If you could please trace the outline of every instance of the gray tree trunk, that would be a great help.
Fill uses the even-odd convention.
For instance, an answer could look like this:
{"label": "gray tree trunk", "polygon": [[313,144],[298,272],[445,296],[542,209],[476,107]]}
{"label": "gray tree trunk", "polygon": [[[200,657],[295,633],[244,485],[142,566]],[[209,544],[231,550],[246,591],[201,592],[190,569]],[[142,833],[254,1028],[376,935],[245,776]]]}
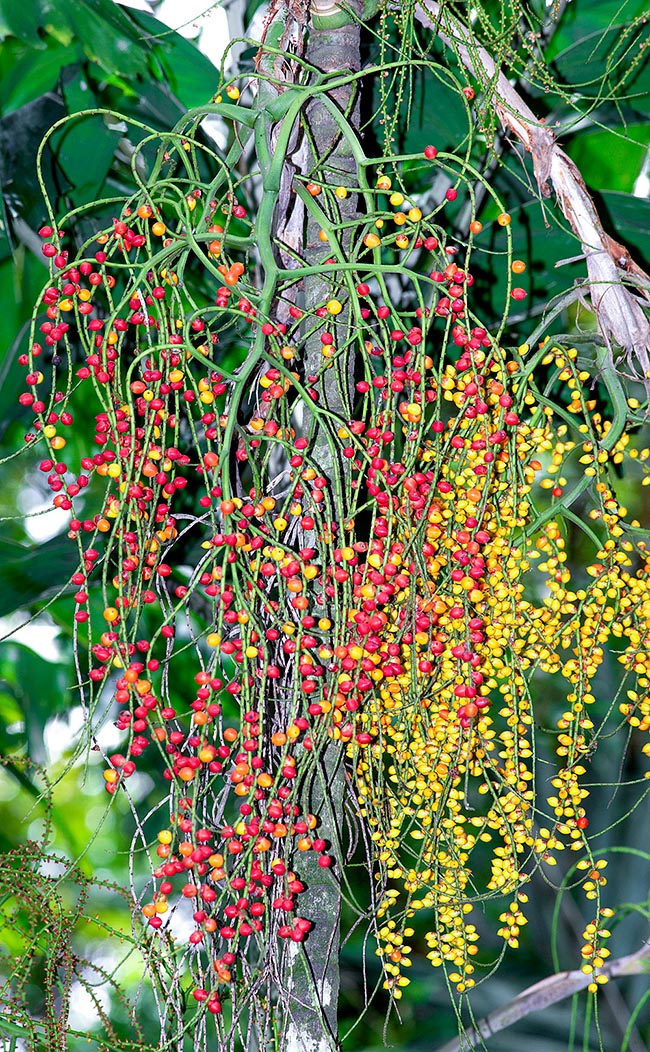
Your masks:
{"label": "gray tree trunk", "polygon": [[[340,743],[331,742],[321,754],[317,768],[309,772],[302,787],[301,810],[320,816],[319,835],[330,842],[335,865],[332,869],[320,868],[316,852],[306,852],[300,875],[308,887],[301,899],[301,910],[314,924],[306,942],[291,949],[290,1000],[283,1049],[287,1052],[331,1052],[339,1047],[338,1037],[339,955],[341,898],[337,867],[342,866],[345,847],[343,815],[346,790],[344,751]],[[307,175],[321,158],[328,186],[353,186],[356,182],[356,164],[337,122],[317,96],[307,107],[308,136],[316,156],[308,148],[302,150]],[[323,371],[322,345],[319,332],[306,341],[303,360],[305,376],[320,374],[317,402],[345,422],[351,417],[351,399],[353,387],[353,343],[330,369]],[[323,72],[358,71],[360,67],[359,24],[352,22],[336,28],[310,28],[304,59]],[[345,460],[337,458],[330,445],[326,426],[317,425],[311,450],[312,458],[330,484],[345,468]],[[306,241],[301,253],[307,267],[322,263],[333,254],[330,246],[319,239],[321,224],[309,214],[306,221]],[[317,275],[304,278],[304,303],[308,313],[332,297],[331,286]],[[358,127],[358,111],[350,85],[331,91],[327,97]],[[336,345],[342,347],[348,340],[349,311],[344,309],[336,318]],[[356,195],[351,194],[339,204],[343,217],[350,219],[357,213]],[[345,250],[349,244],[349,235],[342,243]],[[305,431],[310,421],[303,419]]]}

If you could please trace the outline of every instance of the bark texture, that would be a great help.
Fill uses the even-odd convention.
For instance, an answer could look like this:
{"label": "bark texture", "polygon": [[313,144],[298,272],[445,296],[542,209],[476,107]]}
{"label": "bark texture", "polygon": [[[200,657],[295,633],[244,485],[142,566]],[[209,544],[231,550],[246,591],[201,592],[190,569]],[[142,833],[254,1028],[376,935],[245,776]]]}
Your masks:
{"label": "bark texture", "polygon": [[[286,1052],[327,1052],[339,1048],[337,1014],[339,987],[339,959],[341,898],[337,871],[345,852],[343,821],[346,785],[343,751],[339,743],[331,742],[322,753],[317,768],[304,777],[302,809],[321,816],[320,835],[331,843],[335,866],[330,870],[319,867],[315,853],[308,852],[301,870],[308,887],[301,907],[314,925],[307,941],[293,956],[291,971],[291,1000],[286,1032]],[[297,157],[304,176],[319,162],[330,186],[355,186],[356,163],[335,118],[317,97],[306,106],[304,136]],[[310,28],[305,59],[323,73],[355,72],[360,68],[359,25],[353,22],[336,28]],[[318,385],[318,404],[345,422],[351,415],[351,397],[353,386],[353,350],[351,345],[323,375]],[[345,468],[328,443],[328,427],[315,424],[311,454],[330,484]],[[308,213],[302,233],[304,241],[301,254],[307,267],[324,263],[332,254],[332,247],[319,238],[321,223]],[[317,275],[304,278],[304,305],[308,313],[331,297],[331,286]],[[316,375],[323,369],[322,345],[319,332],[306,340],[303,359],[305,376]],[[350,87],[343,87],[327,95],[342,115],[347,114],[351,124],[358,124],[358,111]],[[336,317],[335,346],[344,347],[349,338],[349,311],[345,309]],[[357,209],[356,195],[351,194],[339,204],[342,218],[353,219]],[[349,243],[349,234],[338,243],[345,253]],[[304,416],[303,427],[305,433],[314,422]]]}

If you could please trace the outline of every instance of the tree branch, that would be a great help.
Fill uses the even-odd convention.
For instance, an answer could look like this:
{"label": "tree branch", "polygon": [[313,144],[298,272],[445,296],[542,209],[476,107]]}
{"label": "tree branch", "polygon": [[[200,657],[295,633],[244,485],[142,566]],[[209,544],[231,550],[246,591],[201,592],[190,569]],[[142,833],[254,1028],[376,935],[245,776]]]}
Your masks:
{"label": "tree branch", "polygon": [[455,51],[468,70],[492,92],[494,106],[502,125],[513,133],[531,155],[541,196],[550,197],[549,181],[555,192],[559,206],[581,243],[586,260],[591,301],[603,337],[611,351],[613,344],[619,345],[636,364],[636,373],[646,382],[650,377],[650,323],[632,288],[636,288],[645,298],[650,299],[650,278],[632,259],[628,251],[607,234],[578,168],[558,145],[554,134],[531,110],[518,92],[499,69],[486,49],[478,45],[469,29],[434,0],[420,0],[414,14],[422,24],[437,31],[441,40]]}
{"label": "tree branch", "polygon": [[[502,1008],[495,1011],[483,1019],[473,1028],[446,1044],[438,1052],[470,1052],[477,1044],[532,1013],[543,1009],[585,989],[593,980],[593,975],[578,970],[554,974],[544,979],[525,990]],[[609,979],[650,971],[650,940],[633,954],[607,961],[598,971]]]}

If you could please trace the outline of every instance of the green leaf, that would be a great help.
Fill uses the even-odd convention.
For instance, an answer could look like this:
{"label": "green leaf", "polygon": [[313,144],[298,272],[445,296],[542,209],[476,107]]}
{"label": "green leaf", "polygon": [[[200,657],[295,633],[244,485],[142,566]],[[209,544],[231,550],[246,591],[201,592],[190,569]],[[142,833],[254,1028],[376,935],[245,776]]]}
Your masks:
{"label": "green leaf", "polygon": [[41,18],[42,12],[37,3],[24,3],[13,0],[0,0],[0,39],[4,39],[9,36],[13,36],[35,48],[41,48],[45,46],[44,42],[38,31],[42,24]]}
{"label": "green leaf", "polygon": [[[80,205],[100,197],[102,188],[113,161],[115,151],[121,135],[120,131],[109,128],[101,115],[81,115],[72,117],[52,138],[52,151],[61,170],[69,182],[75,204]],[[94,106],[96,102],[82,72],[78,70],[64,85],[63,92],[68,112],[73,113]]]}
{"label": "green leaf", "polygon": [[[77,0],[76,5],[71,5],[65,0],[55,0],[56,3],[60,3],[66,10],[74,7],[78,10],[83,8],[99,23],[103,31],[109,29],[113,33],[141,46],[145,43],[132,16],[132,12],[127,13],[120,5],[112,0]],[[75,13],[70,10],[71,17]]]}
{"label": "green leaf", "polygon": [[0,49],[0,109],[4,115],[15,110],[55,89],[62,68],[74,61],[80,51],[73,46],[64,46],[51,37],[46,37],[44,48],[37,51],[15,39],[7,39]]}
{"label": "green leaf", "polygon": [[[37,177],[36,156],[39,145],[46,131],[66,113],[60,96],[49,93],[8,114],[0,120],[0,180],[6,213],[18,214],[33,225],[33,212],[40,217],[44,212],[41,188]],[[54,185],[48,163],[51,158],[45,157],[44,176],[49,188],[54,191]]]}
{"label": "green leaf", "polygon": [[[24,748],[26,741],[24,713],[15,692],[12,684],[5,679],[0,678],[0,751],[3,756]],[[0,648],[0,659],[2,656],[2,648]]]}
{"label": "green leaf", "polygon": [[[638,263],[645,268],[650,267],[650,201],[625,193],[605,191],[600,195],[611,218],[611,226],[607,231],[625,243],[633,252]],[[601,216],[608,228],[605,216]]]}
{"label": "green leaf", "polygon": [[23,194],[25,176],[37,185],[33,169],[39,144],[44,134],[64,113],[62,100],[54,94],[49,93],[6,115],[0,121],[0,158],[3,186],[15,186],[16,194]]}
{"label": "green leaf", "polygon": [[68,678],[65,667],[45,659],[32,649],[24,644],[9,640],[0,649],[0,667],[7,682],[13,684],[15,700],[20,707],[23,715],[30,757],[39,763],[44,760],[43,729],[50,718],[59,713],[67,713],[72,703]]}
{"label": "green leaf", "polygon": [[143,29],[143,38],[153,46],[169,89],[187,110],[202,105],[209,101],[217,86],[219,74],[212,62],[190,41],[178,34],[170,34],[169,28],[149,14],[141,11],[132,11],[133,17]]}
{"label": "green leaf", "polygon": [[[22,389],[22,385],[16,359],[23,343],[28,334],[28,326],[25,322],[19,331],[0,362],[0,440],[5,433],[13,418],[17,416],[16,404]],[[15,268],[12,264],[11,269],[4,268],[0,269],[0,289],[3,276],[14,277]],[[19,251],[17,255],[25,254]]]}
{"label": "green leaf", "polygon": [[75,38],[81,42],[86,55],[109,72],[117,72],[129,76],[146,75],[148,71],[149,49],[134,21],[112,0],[75,0],[74,4],[66,0],[51,0],[54,12],[71,30]]}
{"label": "green leaf", "polygon": [[573,137],[567,147],[567,152],[589,182],[589,173],[597,173],[598,189],[615,191],[632,192],[637,178],[641,171],[650,141],[650,126],[638,124],[617,129],[621,133],[615,137],[608,131],[579,132]]}
{"label": "green leaf", "polygon": [[34,0],[24,3],[19,0],[0,0],[0,40],[12,36],[33,48],[44,49],[48,44],[48,36],[66,47],[75,50],[75,41],[79,44],[88,58],[97,63],[107,72],[135,76],[148,74],[151,51],[134,19],[112,0]]}
{"label": "green leaf", "polygon": [[[601,28],[582,37],[554,57],[552,66],[562,82],[580,89],[584,95],[605,97],[625,97],[628,92],[633,90],[635,94],[644,94],[650,85],[650,64],[647,53],[647,44],[650,37],[650,29],[647,25],[628,34],[626,24],[615,24],[603,29],[604,22],[599,16]],[[645,46],[646,54],[642,54]]]}
{"label": "green leaf", "polygon": [[174,126],[185,110],[168,89],[166,84],[151,79],[140,85],[140,95],[135,97],[124,98],[119,108],[122,113],[127,116],[131,115],[144,122],[165,131]]}
{"label": "green leaf", "polygon": [[24,608],[37,601],[49,598],[64,588],[78,564],[78,554],[67,537],[58,536],[38,546],[27,547],[5,537],[0,537],[0,617],[5,616],[18,609]]}
{"label": "green leaf", "polygon": [[583,40],[591,34],[600,35],[611,25],[630,22],[647,12],[647,0],[600,0],[596,3],[591,0],[573,0],[565,9],[559,24],[545,53],[547,61],[555,59],[562,51]]}

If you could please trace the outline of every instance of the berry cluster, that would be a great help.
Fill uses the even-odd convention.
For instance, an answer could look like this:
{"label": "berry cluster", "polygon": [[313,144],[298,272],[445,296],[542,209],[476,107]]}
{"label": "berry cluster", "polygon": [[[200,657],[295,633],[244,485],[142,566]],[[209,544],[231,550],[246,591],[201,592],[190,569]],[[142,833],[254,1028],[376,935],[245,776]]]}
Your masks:
{"label": "berry cluster", "polygon": [[[367,209],[353,224],[341,210],[352,190],[330,183],[325,167],[296,182],[306,208],[322,223],[323,262],[315,269],[325,293],[312,308],[299,293],[300,267],[282,267],[262,203],[254,232],[243,187],[215,154],[213,180],[202,178],[202,148],[186,130],[165,141],[150,179],[70,262],[62,228],[42,227],[43,252],[53,269],[35,323],[22,402],[35,417],[26,443],[47,448],[40,462],[57,507],[70,513],[69,536],[80,552],[72,581],[76,620],[91,658],[81,685],[92,711],[109,695],[124,742],[104,773],[108,794],[126,790],[144,752],[157,767],[169,814],[162,829],[146,823],[153,859],[150,887],[141,913],[152,936],[190,903],[189,955],[195,1001],[220,1017],[226,988],[235,988],[272,942],[303,943],[312,928],[300,866],[308,853],[333,874],[342,860],[303,795],[305,779],[332,746],[344,750],[360,815],[370,826],[373,869],[381,885],[375,929],[389,991],[400,998],[419,911],[426,917],[428,956],[462,992],[473,986],[479,951],[473,904],[487,897],[507,897],[495,934],[512,948],[518,945],[531,872],[567,848],[584,854],[586,896],[598,899],[602,865],[588,854],[585,773],[611,708],[591,692],[608,638],[621,638],[623,683],[637,681],[620,710],[630,725],[646,730],[650,643],[647,594],[650,558],[640,543],[636,568],[608,471],[608,462],[648,457],[599,412],[573,351],[551,346],[504,348],[473,313],[471,255],[483,224],[473,218],[465,240],[448,238],[440,219],[460,191],[452,187],[428,214],[409,200],[401,169],[369,177],[369,160],[357,173]],[[598,549],[588,583],[572,588],[562,523],[577,493],[567,490],[577,456],[591,489],[590,534]],[[567,703],[551,735],[534,727],[542,673],[563,683]],[[92,405],[94,434],[78,465],[61,459],[71,430]],[[446,166],[461,185],[462,165],[428,145],[410,164]],[[534,757],[547,752],[552,787],[536,787]],[[193,652],[193,679],[175,674],[186,651]],[[509,237],[510,215],[499,210],[500,237]],[[521,276],[526,265],[508,257],[511,272]],[[184,176],[159,176],[174,161]],[[508,297],[521,301],[526,291],[509,287]]]}

